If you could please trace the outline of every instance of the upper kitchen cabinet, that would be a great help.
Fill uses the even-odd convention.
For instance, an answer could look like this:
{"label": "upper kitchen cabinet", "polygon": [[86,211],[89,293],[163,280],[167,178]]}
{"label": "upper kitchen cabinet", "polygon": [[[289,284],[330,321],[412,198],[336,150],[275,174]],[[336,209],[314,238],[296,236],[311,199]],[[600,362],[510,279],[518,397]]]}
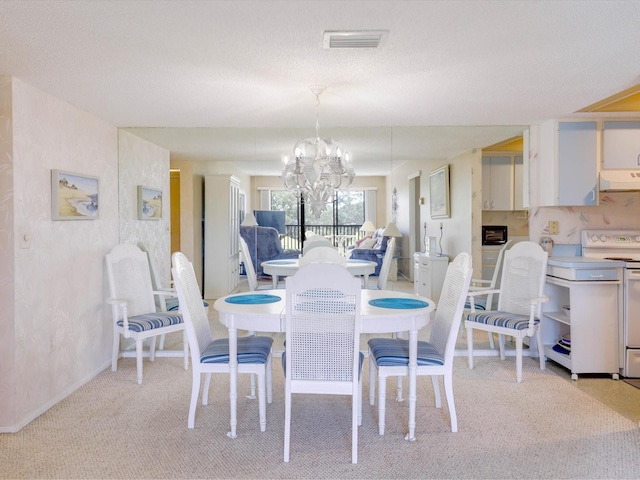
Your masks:
{"label": "upper kitchen cabinet", "polygon": [[538,143],[538,192],[539,206],[594,206],[598,204],[598,158],[599,136],[597,121],[563,121],[551,120],[540,125]]}
{"label": "upper kitchen cabinet", "polygon": [[501,154],[493,153],[484,154],[482,160],[482,176],[483,210],[497,210],[506,211],[523,209],[523,195],[522,191],[523,185],[523,156],[519,153],[508,153],[506,152]]}
{"label": "upper kitchen cabinet", "polygon": [[605,121],[603,125],[603,169],[640,169],[640,121]]}

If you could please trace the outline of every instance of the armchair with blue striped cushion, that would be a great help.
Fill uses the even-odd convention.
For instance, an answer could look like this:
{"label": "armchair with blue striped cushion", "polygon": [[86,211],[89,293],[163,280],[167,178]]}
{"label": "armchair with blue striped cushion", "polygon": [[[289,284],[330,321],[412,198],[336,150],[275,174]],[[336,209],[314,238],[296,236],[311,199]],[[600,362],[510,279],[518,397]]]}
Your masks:
{"label": "armchair with blue striped cushion", "polygon": [[[435,395],[436,408],[441,408],[441,400],[437,376],[443,376],[446,397],[450,415],[452,432],[457,432],[457,419],[454,401],[452,379],[455,344],[470,283],[472,271],[470,254],[464,252],[457,255],[453,261],[449,264],[432,325],[429,342],[418,341],[417,358],[417,375],[431,376]],[[369,340],[370,382],[369,400],[372,406],[375,402],[376,373],[378,378],[378,424],[380,436],[384,434],[385,420],[386,379],[390,376],[409,376],[409,341],[403,339],[381,338],[373,338]]]}
{"label": "armchair with blue striped cushion", "polygon": [[[184,356],[184,369],[188,370],[188,345],[182,316],[175,312],[157,311],[155,295],[165,295],[167,292],[153,291],[152,278],[147,254],[134,244],[121,244],[114,247],[105,257],[110,294],[106,302],[112,306],[113,330],[112,371],[116,371],[118,359],[120,355],[120,336],[133,339],[136,346],[135,354],[137,361],[137,382],[141,385],[143,377],[143,357],[148,356],[152,362],[156,356]],[[183,332],[183,350],[156,352],[156,337],[173,332]],[[143,343],[147,338],[150,342],[149,350],[146,354],[143,350]],[[130,352],[122,352],[122,356],[130,356]]]}
{"label": "armchair with blue striped cushion", "polygon": [[[188,416],[188,428],[194,428],[196,409],[203,373],[206,377],[202,397],[203,406],[207,404],[212,373],[230,373],[229,358],[229,338],[213,338],[197,280],[192,265],[182,252],[175,252],[172,256],[172,273],[184,320],[192,358],[192,387],[190,405]],[[272,387],[271,364],[273,338],[261,336],[248,336],[237,339],[237,372],[255,374],[258,378],[258,397],[260,430],[264,432],[266,428],[266,402],[272,403]]]}
{"label": "armchair with blue striped cushion", "polygon": [[[473,368],[473,330],[480,330],[498,334],[501,360],[505,360],[505,336],[511,336],[515,340],[516,372],[517,381],[522,382],[522,358],[525,354],[523,347],[523,337],[536,338],[541,371],[545,369],[545,358],[542,349],[542,335],[540,326],[541,306],[548,298],[543,295],[546,273],[548,254],[536,242],[526,241],[516,244],[504,254],[497,309],[478,311],[474,308],[474,297],[491,291],[469,291],[469,299],[472,308],[465,321],[467,337],[469,368]],[[526,353],[530,356],[532,351],[531,347]]]}

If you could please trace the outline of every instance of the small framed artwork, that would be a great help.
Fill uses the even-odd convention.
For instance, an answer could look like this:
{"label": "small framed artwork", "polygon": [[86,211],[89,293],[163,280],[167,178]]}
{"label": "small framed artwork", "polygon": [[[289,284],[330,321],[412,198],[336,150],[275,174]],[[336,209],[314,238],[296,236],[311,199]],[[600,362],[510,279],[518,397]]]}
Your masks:
{"label": "small framed artwork", "polygon": [[138,186],[138,219],[143,220],[158,220],[162,218],[162,191],[160,190],[142,186]]}
{"label": "small framed artwork", "polygon": [[98,218],[99,214],[99,180],[97,177],[69,172],[53,169],[51,170],[52,198],[52,220],[92,220]]}
{"label": "small framed artwork", "polygon": [[430,212],[431,218],[450,218],[450,205],[449,182],[449,164],[430,173],[429,178]]}

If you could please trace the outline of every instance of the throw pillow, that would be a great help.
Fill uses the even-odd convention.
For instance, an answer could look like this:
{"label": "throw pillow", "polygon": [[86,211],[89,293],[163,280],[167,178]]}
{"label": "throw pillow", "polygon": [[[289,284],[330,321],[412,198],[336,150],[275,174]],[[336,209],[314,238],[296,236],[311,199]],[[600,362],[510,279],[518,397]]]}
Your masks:
{"label": "throw pillow", "polygon": [[358,247],[358,248],[369,249],[373,248],[373,247],[376,243],[376,239],[371,238],[367,238],[362,241]]}

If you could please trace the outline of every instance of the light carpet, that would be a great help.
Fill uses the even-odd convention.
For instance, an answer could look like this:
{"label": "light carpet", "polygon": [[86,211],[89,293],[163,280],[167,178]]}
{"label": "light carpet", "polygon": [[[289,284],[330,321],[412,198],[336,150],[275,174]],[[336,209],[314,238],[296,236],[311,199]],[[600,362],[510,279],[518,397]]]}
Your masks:
{"label": "light carpet", "polygon": [[[377,408],[368,404],[368,367],[364,372],[363,424],[359,433],[359,464],[350,464],[350,399],[331,396],[295,396],[293,405],[291,463],[282,462],[284,413],[283,378],[279,358],[274,359],[274,401],[267,409],[267,432],[259,432],[257,401],[240,396],[238,404],[238,439],[228,439],[229,421],[228,376],[215,375],[208,406],[198,405],[195,429],[186,428],[191,385],[191,372],[183,371],[180,358],[159,358],[153,363],[145,362],[144,383],[140,386],[135,383],[135,359],[122,359],[117,372],[105,371],[16,434],[0,435],[1,478],[526,478],[638,478],[640,474],[640,432],[636,425],[550,371],[540,371],[536,359],[524,358],[524,382],[516,383],[514,358],[502,362],[496,357],[479,357],[473,370],[468,369],[465,358],[455,358],[454,389],[458,414],[459,433],[451,433],[447,406],[436,410],[430,380],[419,377],[416,442],[405,442],[408,413],[407,402],[396,403],[394,381],[389,380],[385,436],[377,434]],[[239,380],[241,394],[248,392],[248,378],[244,374]]]}

